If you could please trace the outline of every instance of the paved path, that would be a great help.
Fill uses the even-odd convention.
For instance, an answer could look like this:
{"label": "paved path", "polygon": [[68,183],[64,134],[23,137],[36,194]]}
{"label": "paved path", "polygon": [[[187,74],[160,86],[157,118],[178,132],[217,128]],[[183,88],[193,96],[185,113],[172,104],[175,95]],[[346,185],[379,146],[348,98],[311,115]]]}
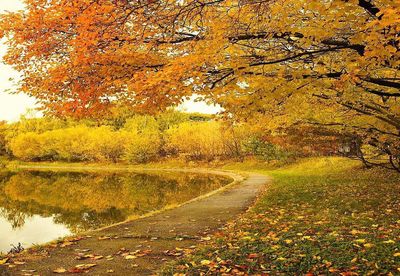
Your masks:
{"label": "paved path", "polygon": [[[238,180],[225,189],[207,197],[192,201],[182,206],[147,217],[123,223],[85,234],[83,239],[71,244],[67,243],[65,247],[58,246],[54,248],[45,247],[37,252],[21,256],[11,262],[19,261],[27,263],[18,265],[5,271],[4,266],[0,266],[0,275],[54,275],[53,270],[59,268],[71,269],[80,264],[97,264],[89,270],[89,275],[154,275],[165,262],[170,261],[182,254],[182,249],[193,248],[206,240],[208,235],[217,230],[249,208],[265,185],[269,180],[266,176],[255,174],[249,174],[245,180],[240,181],[240,176],[232,173],[225,173]],[[89,259],[85,260],[77,260],[78,253],[105,256],[98,260]]]}

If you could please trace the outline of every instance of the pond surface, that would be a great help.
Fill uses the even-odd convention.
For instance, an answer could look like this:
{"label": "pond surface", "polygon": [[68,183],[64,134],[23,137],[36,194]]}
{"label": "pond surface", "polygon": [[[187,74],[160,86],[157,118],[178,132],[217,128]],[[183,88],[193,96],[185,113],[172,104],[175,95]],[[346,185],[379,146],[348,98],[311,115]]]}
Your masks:
{"label": "pond surface", "polygon": [[130,217],[138,216],[153,211],[162,209],[168,206],[179,204],[207,193],[228,184],[231,180],[221,176],[214,175],[177,172],[148,172],[144,173],[132,172],[119,173],[113,172],[91,173],[65,172],[26,171],[18,172],[4,172],[0,173],[0,252],[6,253],[10,250],[11,246],[20,243],[26,248],[35,244],[45,243],[64,236],[102,227],[126,220]]}

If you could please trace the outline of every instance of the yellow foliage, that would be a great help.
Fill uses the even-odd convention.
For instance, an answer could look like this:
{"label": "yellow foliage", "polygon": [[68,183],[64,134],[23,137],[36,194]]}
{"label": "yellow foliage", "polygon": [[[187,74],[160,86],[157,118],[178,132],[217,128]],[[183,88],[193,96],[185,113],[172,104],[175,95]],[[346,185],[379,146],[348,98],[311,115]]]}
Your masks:
{"label": "yellow foliage", "polygon": [[217,122],[212,121],[208,122],[203,122],[199,123],[185,122],[169,129],[167,132],[167,150],[172,153],[177,153],[187,157],[190,159],[206,159],[210,160],[223,155],[226,153],[224,146],[223,137],[221,131],[221,125]]}
{"label": "yellow foliage", "polygon": [[10,147],[14,155],[15,156],[20,159],[27,161],[36,160],[34,159],[42,157],[41,151],[42,153],[42,143],[36,133],[28,132],[29,133],[22,134],[13,139],[10,144]]}

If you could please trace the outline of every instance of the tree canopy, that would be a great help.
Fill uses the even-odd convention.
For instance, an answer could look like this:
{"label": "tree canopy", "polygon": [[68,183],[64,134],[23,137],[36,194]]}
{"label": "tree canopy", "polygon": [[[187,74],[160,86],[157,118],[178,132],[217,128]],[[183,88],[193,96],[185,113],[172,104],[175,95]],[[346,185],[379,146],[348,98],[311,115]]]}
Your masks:
{"label": "tree canopy", "polygon": [[359,150],[359,157],[369,164],[368,157],[373,156],[378,165],[399,169],[400,143],[400,110],[398,102],[400,95],[400,35],[400,2],[388,0],[260,0],[205,0],[160,1],[100,0],[25,0],[27,10],[1,15],[1,37],[6,37],[9,48],[5,61],[22,73],[20,91],[36,97],[48,113],[64,116],[73,115],[78,117],[102,115],[118,103],[132,106],[141,111],[155,112],[177,104],[192,94],[204,95],[208,100],[221,104],[230,118],[252,120],[271,132],[284,132],[289,127],[306,126],[326,127],[355,136]]}

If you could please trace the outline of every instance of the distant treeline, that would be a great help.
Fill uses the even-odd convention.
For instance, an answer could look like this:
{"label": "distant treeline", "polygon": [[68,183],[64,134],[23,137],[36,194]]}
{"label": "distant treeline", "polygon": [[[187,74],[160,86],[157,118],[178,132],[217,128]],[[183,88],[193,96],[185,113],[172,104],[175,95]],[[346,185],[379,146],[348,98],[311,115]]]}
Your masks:
{"label": "distant treeline", "polygon": [[183,158],[187,160],[202,160],[209,161],[217,159],[241,159],[249,155],[268,160],[288,157],[291,153],[265,140],[261,132],[257,131],[256,127],[243,124],[234,124],[217,120],[208,115],[198,114],[190,114],[174,111],[170,111],[156,116],[142,115],[134,115],[128,118],[98,122],[92,121],[78,121],[47,118],[21,119],[18,123],[8,124],[3,123],[0,127],[0,151],[2,155],[7,155],[11,158],[26,161],[108,162],[142,163],[157,160],[163,158]]}

